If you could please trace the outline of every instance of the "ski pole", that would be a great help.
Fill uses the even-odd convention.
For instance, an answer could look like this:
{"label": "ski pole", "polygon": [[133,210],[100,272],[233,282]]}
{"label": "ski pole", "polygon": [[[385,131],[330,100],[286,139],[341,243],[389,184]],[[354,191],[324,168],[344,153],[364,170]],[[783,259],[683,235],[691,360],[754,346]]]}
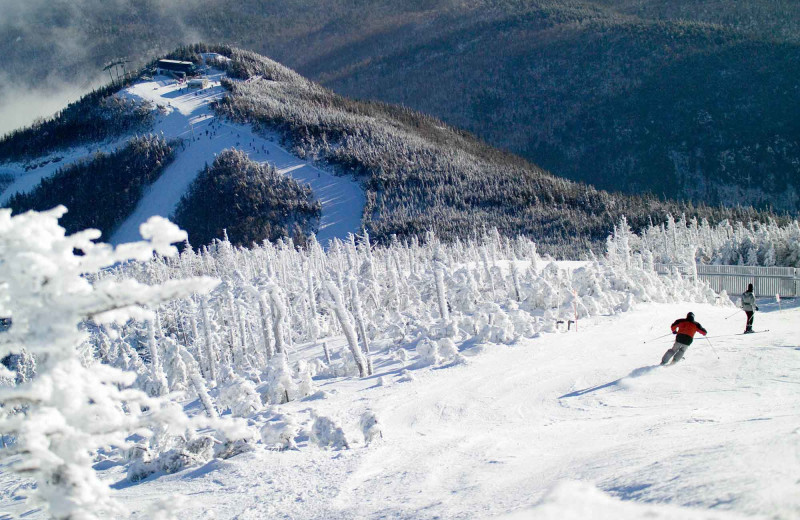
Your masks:
{"label": "ski pole", "polygon": [[738,312],[742,310],[743,309],[738,309],[736,312],[725,318],[725,320],[726,320],[738,314]]}
{"label": "ski pole", "polygon": [[660,339],[672,334],[673,333],[668,333],[661,336],[643,341],[643,343],[645,343],[659,339]]}
{"label": "ski pole", "polygon": [[705,338],[708,342],[715,354],[718,360],[720,359],[719,355],[709,338],[706,336],[704,336]]}

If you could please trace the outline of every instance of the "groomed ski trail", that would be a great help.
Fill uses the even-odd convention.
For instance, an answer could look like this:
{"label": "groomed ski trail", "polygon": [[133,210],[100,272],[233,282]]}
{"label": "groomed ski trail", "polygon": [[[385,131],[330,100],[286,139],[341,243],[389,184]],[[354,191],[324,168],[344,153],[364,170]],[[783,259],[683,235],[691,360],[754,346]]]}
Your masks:
{"label": "groomed ski trail", "polygon": [[158,77],[151,81],[142,81],[124,90],[121,94],[139,100],[149,100],[167,114],[159,115],[153,131],[168,139],[177,137],[184,140],[184,146],[178,148],[176,158],[147,190],[134,211],[111,236],[110,243],[118,244],[139,239],[138,227],[152,215],[171,216],[180,199],[203,168],[213,163],[215,156],[224,149],[235,148],[245,151],[253,161],[272,164],[282,173],[310,186],[315,196],[321,203],[322,211],[317,238],[323,244],[334,238],[345,238],[347,234],[359,231],[365,200],[362,188],[352,179],[332,174],[294,156],[276,144],[273,139],[267,139],[253,132],[249,126],[228,123],[217,119],[209,105],[224,96],[226,90],[220,86],[221,71],[208,75],[212,86],[199,91],[183,88],[172,79]]}

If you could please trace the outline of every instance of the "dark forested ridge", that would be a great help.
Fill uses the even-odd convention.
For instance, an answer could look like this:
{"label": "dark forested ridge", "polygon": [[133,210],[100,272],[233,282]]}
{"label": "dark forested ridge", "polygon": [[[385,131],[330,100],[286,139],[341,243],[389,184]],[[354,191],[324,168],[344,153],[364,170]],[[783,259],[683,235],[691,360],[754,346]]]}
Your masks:
{"label": "dark forested ridge", "polygon": [[89,160],[78,162],[59,170],[51,177],[44,179],[39,186],[29,193],[22,193],[12,196],[6,205],[16,213],[28,210],[48,210],[60,204],[68,207],[68,213],[59,221],[69,234],[88,228],[94,228],[103,231],[102,239],[107,240],[115,228],[133,211],[145,188],[159,177],[163,170],[174,158],[175,149],[162,138],[153,136],[132,138],[124,147],[112,153],[97,153]]}
{"label": "dark forested ridge", "polygon": [[347,95],[382,99],[411,106],[480,135],[493,144],[521,154],[557,174],[603,188],[730,205],[743,203],[797,212],[800,205],[800,106],[794,101],[800,92],[800,46],[796,43],[757,40],[745,34],[715,26],[684,22],[647,21],[582,12],[558,11],[555,15],[535,8],[523,16],[461,29],[331,76],[325,84]]}
{"label": "dark forested ridge", "polygon": [[213,164],[201,172],[179,204],[173,220],[188,232],[190,244],[205,245],[216,239],[222,239],[225,233],[232,244],[246,246],[266,240],[273,241],[285,237],[290,237],[300,244],[305,242],[305,237],[315,231],[320,214],[320,203],[315,200],[310,188],[302,186],[293,179],[277,172],[274,167],[260,164],[250,160],[244,152],[232,149],[224,151],[218,155]]}
{"label": "dark forested ridge", "polygon": [[172,56],[190,59],[199,51],[216,51],[233,58],[228,67],[253,80],[225,82],[230,94],[215,106],[219,115],[269,131],[279,131],[286,147],[291,147],[297,155],[310,158],[359,179],[366,192],[367,203],[362,223],[378,241],[413,236],[432,230],[445,239],[468,235],[493,226],[506,235],[524,234],[535,237],[549,250],[573,254],[601,242],[623,214],[637,228],[680,212],[717,222],[723,218],[746,219],[759,216],[750,209],[724,209],[662,201],[652,197],[623,196],[596,190],[590,186],[557,178],[523,159],[490,146],[466,132],[448,126],[433,118],[401,107],[374,102],[362,102],[342,97],[297,75],[273,61],[250,52],[216,46],[187,48]]}
{"label": "dark forested ridge", "polygon": [[[731,205],[751,204],[796,212],[800,209],[800,165],[798,83],[800,76],[800,4],[793,0],[520,0],[421,0],[409,2],[370,1],[270,0],[160,2],[141,0],[120,3],[83,0],[72,2],[35,0],[9,10],[0,25],[0,49],[4,56],[4,77],[0,74],[0,98],[4,87],[56,76],[79,82],[109,59],[124,55],[139,63],[180,43],[200,39],[230,43],[266,54],[342,94],[403,104],[475,133],[491,144],[519,154],[561,176],[589,182],[601,188]],[[38,30],[50,23],[59,31]]]}
{"label": "dark forested ridge", "polygon": [[[377,241],[407,238],[434,231],[443,239],[473,236],[493,227],[508,236],[523,234],[535,238],[546,252],[573,257],[601,245],[620,217],[626,216],[634,230],[665,219],[670,214],[712,221],[766,219],[769,215],[746,208],[725,208],[664,200],[649,196],[631,196],[611,193],[553,175],[522,158],[492,146],[469,133],[405,107],[346,98],[259,54],[226,46],[200,44],[179,48],[167,57],[200,61],[200,52],[218,52],[231,59],[220,63],[233,79],[222,79],[228,94],[213,105],[217,115],[281,137],[283,145],[297,155],[359,180],[367,199],[361,223]],[[234,242],[244,245],[281,236],[304,237],[315,225],[321,209],[308,189],[248,160],[242,152],[227,151],[199,177],[181,203],[175,217],[188,232],[193,245],[201,245],[221,236],[224,228]],[[129,161],[152,162],[152,158],[136,158],[137,148],[129,147],[119,154],[97,157],[91,162],[64,171],[30,194],[14,198],[15,208],[42,207],[64,202],[81,224],[108,230],[120,220],[111,206],[108,213],[116,215],[112,222],[94,223],[101,216],[91,202],[106,192],[124,191],[122,209],[136,203],[126,183],[105,182],[97,169],[117,171]],[[88,169],[104,182],[102,187],[86,187]],[[137,173],[129,181],[137,187],[145,183]],[[34,131],[27,132],[33,140],[40,138]]]}

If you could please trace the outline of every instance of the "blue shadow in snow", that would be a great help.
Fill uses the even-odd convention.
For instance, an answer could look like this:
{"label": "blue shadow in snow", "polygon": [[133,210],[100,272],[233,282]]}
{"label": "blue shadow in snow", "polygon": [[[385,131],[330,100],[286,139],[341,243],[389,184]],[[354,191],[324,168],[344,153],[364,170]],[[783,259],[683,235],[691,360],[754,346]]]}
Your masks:
{"label": "blue shadow in snow", "polygon": [[191,471],[186,473],[183,477],[183,479],[192,479],[204,476],[215,471],[220,468],[221,462],[215,459],[208,462],[202,466]]}
{"label": "blue shadow in snow", "polygon": [[606,489],[605,491],[611,495],[624,500],[634,500],[647,502],[647,500],[642,500],[643,496],[642,492],[653,486],[652,484],[644,483],[639,484],[634,484],[626,486],[618,486]]}
{"label": "blue shadow in snow", "polygon": [[772,348],[791,349],[795,350],[800,351],[800,346],[796,345],[776,345],[770,347]]}
{"label": "blue shadow in snow", "polygon": [[117,482],[114,483],[109,486],[111,489],[118,490],[124,489],[146,482],[156,480],[167,473],[161,472],[156,472],[144,478],[135,481],[131,481],[126,477]]}
{"label": "blue shadow in snow", "polygon": [[117,466],[124,464],[122,461],[104,460],[93,464],[92,468],[97,471],[103,471],[111,468]]}
{"label": "blue shadow in snow", "polygon": [[[168,474],[162,471],[158,471],[136,481],[130,481],[127,477],[110,485],[110,488],[117,490],[125,489],[143,483],[156,480]],[[214,459],[199,467],[186,472],[180,478],[187,479],[192,479],[204,476],[218,469],[223,462],[217,459]]]}
{"label": "blue shadow in snow", "polygon": [[563,395],[558,398],[559,399],[578,397],[604,389],[616,386],[623,380],[629,378],[637,378],[649,373],[658,368],[661,365],[654,365],[652,366],[641,367],[634,370],[628,375],[608,383],[603,384],[571,392]]}

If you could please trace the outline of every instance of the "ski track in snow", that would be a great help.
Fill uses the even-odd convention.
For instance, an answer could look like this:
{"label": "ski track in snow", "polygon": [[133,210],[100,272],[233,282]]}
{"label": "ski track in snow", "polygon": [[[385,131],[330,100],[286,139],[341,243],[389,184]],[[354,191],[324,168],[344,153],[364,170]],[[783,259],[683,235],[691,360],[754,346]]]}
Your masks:
{"label": "ski track in snow", "polygon": [[[183,88],[174,80],[159,75],[151,81],[140,81],[118,94],[138,100],[146,100],[163,107],[151,132],[169,138],[183,138],[183,145],[178,146],[176,158],[146,191],[133,212],[111,235],[109,242],[115,245],[140,239],[139,226],[153,215],[168,217],[173,213],[180,199],[203,168],[212,164],[216,155],[224,149],[235,148],[245,151],[252,160],[273,165],[282,173],[310,186],[323,209],[316,238],[323,244],[334,238],[345,238],[347,234],[359,231],[365,200],[363,191],[355,180],[330,173],[294,156],[276,144],[276,136],[266,138],[253,132],[250,127],[219,120],[210,108],[210,103],[224,96],[226,90],[218,84],[223,74],[218,72],[207,75],[211,81],[210,87],[199,91]],[[50,155],[61,159],[25,173],[22,164],[0,165],[0,173],[12,174],[15,180],[0,194],[0,204],[4,204],[13,193],[30,191],[43,179],[54,174],[57,169],[87,157],[97,151],[109,152],[123,145],[129,137],[108,142],[81,147]]]}
{"label": "ski track in snow", "polygon": [[[376,376],[363,379],[327,379],[315,383],[329,394],[326,399],[288,403],[279,409],[302,415],[312,408],[341,422],[351,441],[352,450],[325,451],[301,442],[299,451],[279,452],[261,450],[134,484],[125,481],[122,466],[111,465],[101,471],[108,483],[118,482],[116,496],[136,510],[173,493],[188,497],[182,517],[204,519],[486,518],[672,518],[799,518],[800,512],[800,343],[798,339],[799,307],[785,308],[781,313],[762,302],[755,326],[771,332],[752,336],[734,336],[744,324],[743,315],[725,321],[732,308],[697,304],[645,305],[622,315],[581,320],[579,332],[548,334],[511,345],[468,346],[461,352],[469,358],[468,365],[415,369],[387,354],[387,346],[375,345]],[[690,308],[715,338],[695,340],[681,363],[666,367],[656,366],[673,337],[642,343],[659,335]],[[358,431],[358,419],[367,408],[377,413],[384,437],[366,448]],[[553,485],[565,480],[591,483],[614,498],[568,486],[536,505]],[[3,478],[0,511],[20,505],[10,498],[19,483]],[[321,356],[319,348],[300,347],[291,358]],[[409,368],[415,380],[399,383],[402,368]],[[341,341],[329,343],[335,352],[344,348]],[[379,376],[384,376],[385,386],[375,385]],[[42,518],[34,512],[25,518]]]}

